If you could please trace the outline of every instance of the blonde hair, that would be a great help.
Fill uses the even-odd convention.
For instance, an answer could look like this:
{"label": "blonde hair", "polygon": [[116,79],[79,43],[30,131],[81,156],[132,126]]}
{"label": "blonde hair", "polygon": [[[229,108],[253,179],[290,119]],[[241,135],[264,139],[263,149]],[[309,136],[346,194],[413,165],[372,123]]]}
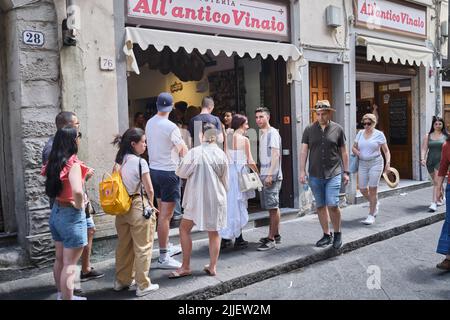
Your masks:
{"label": "blonde hair", "polygon": [[366,119],[371,121],[374,124],[372,125],[376,125],[377,123],[377,118],[374,114],[370,113],[366,114],[365,114],[362,119],[362,121],[363,123]]}

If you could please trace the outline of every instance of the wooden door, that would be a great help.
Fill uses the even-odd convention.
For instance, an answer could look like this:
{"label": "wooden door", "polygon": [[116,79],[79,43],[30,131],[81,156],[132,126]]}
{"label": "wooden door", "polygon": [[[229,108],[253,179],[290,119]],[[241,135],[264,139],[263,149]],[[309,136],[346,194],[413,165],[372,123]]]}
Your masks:
{"label": "wooden door", "polygon": [[328,100],[332,105],[332,92],[331,73],[331,69],[330,65],[324,64],[315,63],[311,63],[309,75],[310,75],[310,118],[311,123],[316,122],[316,113],[311,110],[316,105],[317,101],[322,100]]}
{"label": "wooden door", "polygon": [[[379,90],[379,103],[380,107],[379,114],[379,124],[378,128],[383,131],[386,136],[391,154],[391,166],[395,168],[399,171],[401,179],[412,179],[412,111],[412,101],[410,92],[400,92],[397,90],[391,90],[383,91]],[[388,87],[390,83],[380,83],[379,86]]]}

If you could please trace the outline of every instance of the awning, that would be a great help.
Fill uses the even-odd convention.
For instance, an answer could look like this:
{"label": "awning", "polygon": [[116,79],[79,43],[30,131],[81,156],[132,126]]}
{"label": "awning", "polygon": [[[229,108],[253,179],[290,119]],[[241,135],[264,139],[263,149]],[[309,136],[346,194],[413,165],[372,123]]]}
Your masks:
{"label": "awning", "polygon": [[404,65],[408,64],[413,66],[414,62],[418,67],[421,64],[425,66],[429,65],[432,66],[433,62],[433,51],[425,47],[417,45],[408,44],[364,36],[358,36],[355,44],[367,47],[367,60],[370,61],[374,58],[378,63],[383,58],[385,62],[389,62],[391,58],[395,64],[399,62]]}
{"label": "awning", "polygon": [[197,49],[201,54],[205,54],[209,49],[216,57],[222,51],[230,58],[235,52],[240,58],[247,54],[254,59],[259,53],[264,60],[270,55],[276,60],[280,55],[287,63],[288,83],[301,80],[300,67],[306,65],[303,59],[303,55],[296,46],[289,44],[252,40],[189,33],[185,33],[130,27],[126,27],[126,43],[124,47],[124,51],[127,57],[128,71],[140,74],[139,68],[136,61],[133,50],[133,45],[138,44],[144,51],[151,45],[159,51],[163,50],[165,46],[169,47],[173,52],[177,52],[180,48],[184,48],[188,54]]}

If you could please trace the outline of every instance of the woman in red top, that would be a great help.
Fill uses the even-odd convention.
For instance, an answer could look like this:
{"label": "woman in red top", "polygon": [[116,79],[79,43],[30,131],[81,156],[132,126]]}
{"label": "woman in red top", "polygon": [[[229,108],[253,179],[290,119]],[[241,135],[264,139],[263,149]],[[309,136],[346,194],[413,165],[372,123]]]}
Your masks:
{"label": "woman in red top", "polygon": [[[446,215],[444,224],[442,229],[440,238],[438,244],[437,253],[445,255],[446,257],[442,262],[437,265],[437,268],[448,271],[450,271],[450,184],[447,182],[446,193]],[[442,185],[445,177],[448,174],[450,162],[450,139],[449,137],[444,145],[443,144],[440,164],[440,168],[438,174],[438,185]]]}
{"label": "woman in red top", "polygon": [[56,256],[54,267],[54,277],[58,293],[58,299],[71,300],[84,300],[87,298],[73,297],[73,284],[78,261],[81,256],[83,249],[87,244],[87,223],[84,208],[84,200],[83,185],[86,177],[92,175],[92,171],[77,158],[78,147],[81,135],[75,127],[64,127],[56,133],[48,163],[43,169],[43,173],[47,178],[45,186],[47,195],[51,198],[56,198],[50,218],[50,231],[55,242]]}

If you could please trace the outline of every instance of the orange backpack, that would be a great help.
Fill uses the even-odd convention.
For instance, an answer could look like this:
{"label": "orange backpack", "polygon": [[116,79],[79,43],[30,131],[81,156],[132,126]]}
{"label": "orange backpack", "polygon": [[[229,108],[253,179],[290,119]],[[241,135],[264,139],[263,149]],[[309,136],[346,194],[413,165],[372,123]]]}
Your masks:
{"label": "orange backpack", "polygon": [[105,179],[105,175],[103,175],[103,178],[99,185],[100,201],[101,206],[106,214],[115,215],[115,216],[127,214],[131,208],[132,200],[127,191],[123,183],[121,175],[119,171],[115,171]]}

